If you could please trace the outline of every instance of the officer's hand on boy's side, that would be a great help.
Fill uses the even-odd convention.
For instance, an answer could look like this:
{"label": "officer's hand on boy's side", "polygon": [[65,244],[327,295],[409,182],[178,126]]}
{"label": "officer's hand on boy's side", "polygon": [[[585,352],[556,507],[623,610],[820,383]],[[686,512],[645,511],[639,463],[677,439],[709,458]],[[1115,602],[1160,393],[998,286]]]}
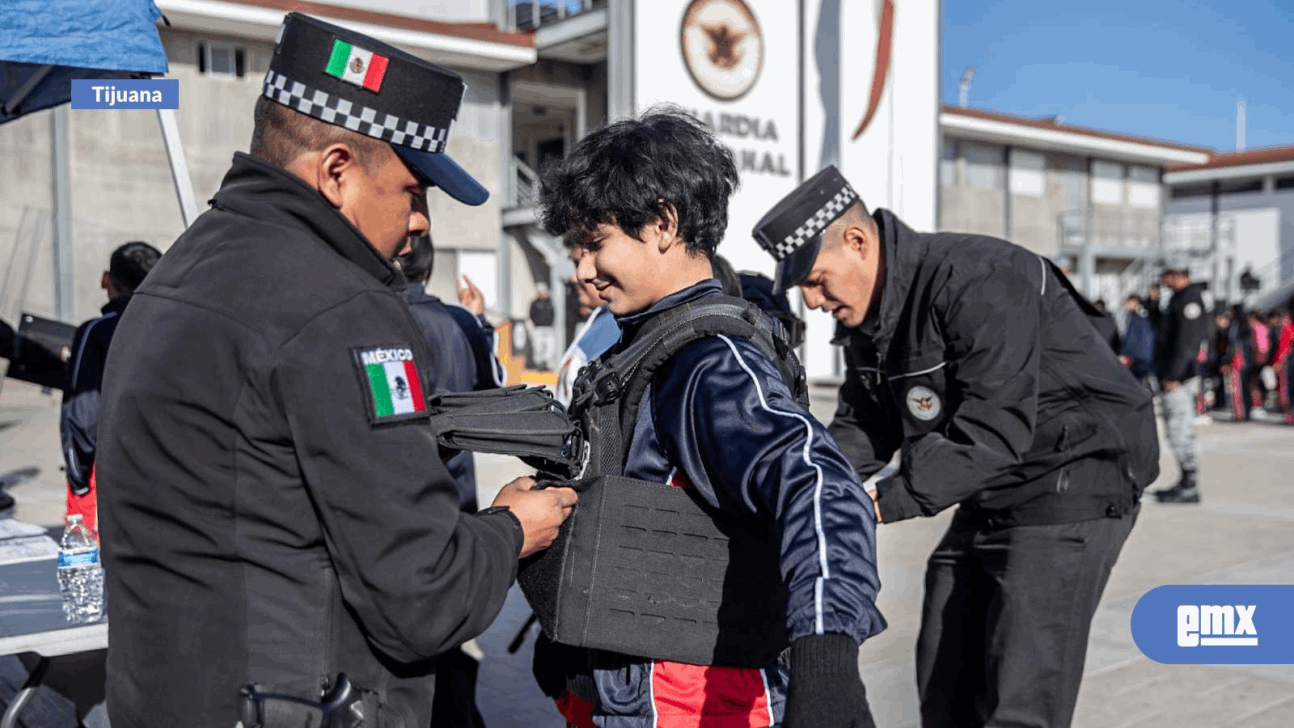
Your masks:
{"label": "officer's hand on boy's side", "polygon": [[492,507],[508,507],[521,523],[524,536],[524,541],[519,557],[524,558],[549,547],[555,539],[563,522],[570,516],[578,499],[576,492],[572,488],[560,487],[550,487],[540,490],[532,490],[536,481],[528,476],[514,480],[503,487],[492,503]]}

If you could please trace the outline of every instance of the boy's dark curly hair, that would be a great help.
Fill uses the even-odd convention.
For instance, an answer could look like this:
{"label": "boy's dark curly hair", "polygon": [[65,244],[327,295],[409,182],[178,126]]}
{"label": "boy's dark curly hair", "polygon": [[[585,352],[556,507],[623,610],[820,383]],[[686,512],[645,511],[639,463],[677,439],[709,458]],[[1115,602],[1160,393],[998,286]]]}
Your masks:
{"label": "boy's dark curly hair", "polygon": [[585,137],[567,157],[544,168],[540,196],[544,226],[548,233],[562,238],[568,247],[588,245],[593,231],[601,224],[614,224],[636,238],[646,224],[672,207],[678,217],[678,234],[690,252],[711,257],[722,240],[728,221],[728,200],[740,182],[733,156],[701,122],[681,111],[669,108],[650,111],[640,118],[618,121]]}

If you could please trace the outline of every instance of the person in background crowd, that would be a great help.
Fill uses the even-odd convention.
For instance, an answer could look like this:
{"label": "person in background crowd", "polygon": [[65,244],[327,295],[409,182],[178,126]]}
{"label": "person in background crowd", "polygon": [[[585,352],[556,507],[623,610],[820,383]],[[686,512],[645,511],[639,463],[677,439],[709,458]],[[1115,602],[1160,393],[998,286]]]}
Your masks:
{"label": "person in background crowd", "polygon": [[1294,324],[1291,320],[1290,311],[1281,308],[1274,315],[1275,320],[1273,324],[1277,331],[1273,355],[1273,365],[1276,375],[1279,407],[1284,415],[1285,424],[1294,424],[1294,406],[1292,402],[1291,394],[1294,389],[1294,366],[1291,362],[1291,352],[1294,348]]}
{"label": "person in background crowd", "polygon": [[[485,303],[483,295],[464,275],[457,290],[461,306],[448,305],[425,290],[434,264],[434,247],[430,234],[410,238],[409,250],[396,259],[409,282],[404,297],[431,349],[438,354],[437,366],[430,379],[431,389],[458,392],[494,389],[503,386],[506,373],[495,357],[496,341],[493,327],[484,317]],[[484,728],[484,721],[477,708],[475,698],[481,653],[474,640],[438,656],[432,728]],[[477,481],[473,453],[464,451],[444,463],[459,487],[462,512],[475,513],[478,509]]]}
{"label": "person in background crowd", "polygon": [[[579,312],[584,321],[564,355],[559,366],[555,397],[563,406],[570,406],[574,384],[580,372],[589,363],[597,359],[620,339],[620,328],[599,296],[595,287],[583,281],[573,272],[570,279],[579,301]],[[584,249],[576,247],[569,251],[577,271]]]}
{"label": "person in background crowd", "polygon": [[60,431],[67,481],[67,515],[80,514],[85,524],[96,533],[98,529],[96,483],[94,467],[98,436],[100,394],[109,348],[121,317],[135,291],[161,257],[161,253],[148,243],[136,241],[119,246],[110,256],[109,267],[101,276],[100,285],[107,293],[108,301],[101,309],[101,315],[80,325],[73,338],[60,416]]}
{"label": "person in background crowd", "polygon": [[1158,335],[1161,330],[1163,322],[1163,315],[1161,299],[1161,286],[1157,283],[1153,283],[1148,287],[1146,297],[1142,301],[1143,308],[1145,309],[1147,318],[1151,324],[1154,331]]}
{"label": "person in background crowd", "polygon": [[[438,366],[431,381],[432,388],[456,392],[487,390],[505,386],[506,372],[496,357],[497,341],[493,326],[484,318],[485,303],[483,295],[466,276],[460,279],[457,292],[461,305],[447,305],[424,288],[431,277],[434,258],[434,245],[429,235],[411,237],[408,251],[396,258],[409,283],[403,294],[419,327],[434,351],[439,353]],[[468,513],[477,511],[476,477],[472,452],[462,452],[448,461],[447,467],[462,491],[463,510]]]}
{"label": "person in background crowd", "polygon": [[1224,308],[1215,312],[1211,329],[1206,368],[1213,392],[1212,409],[1229,409],[1229,403],[1227,370],[1229,371],[1228,363],[1232,355],[1230,343],[1230,317]]}
{"label": "person in background crowd", "polygon": [[1208,333],[1201,284],[1191,282],[1189,272],[1184,263],[1167,267],[1161,275],[1162,284],[1173,291],[1172,299],[1163,314],[1161,327],[1156,339],[1155,374],[1161,388],[1167,439],[1182,472],[1180,479],[1173,487],[1152,492],[1162,502],[1194,503],[1199,501],[1197,476],[1198,472],[1199,448],[1197,433],[1196,395],[1200,386],[1199,357],[1202,343],[1207,339]]}
{"label": "person in background crowd", "polygon": [[1248,393],[1251,399],[1252,409],[1264,411],[1267,399],[1268,389],[1264,380],[1264,374],[1269,364],[1272,351],[1270,334],[1267,326],[1263,321],[1259,311],[1250,311],[1247,316],[1247,323],[1252,335],[1253,347],[1253,362],[1250,372],[1250,386]]}
{"label": "person in background crowd", "polygon": [[532,325],[532,356],[534,360],[528,363],[532,369],[546,369],[552,364],[553,350],[556,344],[556,333],[554,329],[555,310],[550,298],[548,284],[540,282],[537,286],[537,298],[530,304],[529,314]]}
{"label": "person in background crowd", "polygon": [[1233,421],[1243,422],[1251,419],[1252,403],[1249,394],[1254,361],[1254,341],[1241,305],[1234,305],[1228,318],[1229,324],[1227,332],[1228,348],[1228,356],[1223,373],[1227,379],[1228,402],[1232,409]]}
{"label": "person in background crowd", "polygon": [[1154,369],[1154,362],[1156,333],[1140,300],[1136,295],[1129,295],[1124,303],[1127,314],[1127,322],[1123,339],[1120,359],[1143,385],[1148,385],[1148,380]]}
{"label": "person in background crowd", "polygon": [[1102,340],[1117,354],[1122,350],[1121,338],[1117,323],[1112,314],[1106,310],[1103,302],[1098,302],[1102,305],[1093,304],[1101,314],[1099,317],[1091,318],[1091,323],[1097,330]]}

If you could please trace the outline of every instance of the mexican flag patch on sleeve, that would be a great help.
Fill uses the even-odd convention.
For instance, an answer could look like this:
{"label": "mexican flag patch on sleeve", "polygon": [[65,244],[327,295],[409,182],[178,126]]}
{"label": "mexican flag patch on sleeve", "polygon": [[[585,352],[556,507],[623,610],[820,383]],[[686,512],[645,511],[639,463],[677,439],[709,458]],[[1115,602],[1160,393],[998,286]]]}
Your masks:
{"label": "mexican flag patch on sleeve", "polygon": [[367,394],[369,422],[374,425],[426,417],[426,404],[419,372],[411,348],[405,345],[393,345],[380,347],[353,349],[361,380],[361,387]]}

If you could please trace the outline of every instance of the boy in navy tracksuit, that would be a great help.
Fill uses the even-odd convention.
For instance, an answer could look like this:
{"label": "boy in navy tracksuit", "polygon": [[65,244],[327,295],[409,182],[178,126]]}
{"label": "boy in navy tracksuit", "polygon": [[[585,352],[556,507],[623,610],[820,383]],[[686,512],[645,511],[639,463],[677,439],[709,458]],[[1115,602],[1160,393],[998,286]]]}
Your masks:
{"label": "boy in navy tracksuit", "polygon": [[[571,726],[607,728],[778,726],[873,726],[858,668],[858,644],[886,626],[874,603],[879,586],[875,562],[875,509],[850,465],[826,431],[794,397],[774,362],[746,339],[713,334],[693,341],[657,370],[641,402],[623,473],[626,477],[693,488],[712,508],[773,524],[779,536],[781,573],[789,594],[785,619],[791,642],[789,657],[757,669],[696,665],[583,649],[536,649],[536,675],[560,678],[548,687]],[[619,122],[592,134],[545,175],[542,198],[547,230],[581,252],[576,277],[594,287],[625,333],[608,357],[629,346],[646,322],[681,305],[720,295],[720,284],[711,277],[711,259],[726,227],[728,199],[738,181],[732,155],[692,118],[668,113]]]}

